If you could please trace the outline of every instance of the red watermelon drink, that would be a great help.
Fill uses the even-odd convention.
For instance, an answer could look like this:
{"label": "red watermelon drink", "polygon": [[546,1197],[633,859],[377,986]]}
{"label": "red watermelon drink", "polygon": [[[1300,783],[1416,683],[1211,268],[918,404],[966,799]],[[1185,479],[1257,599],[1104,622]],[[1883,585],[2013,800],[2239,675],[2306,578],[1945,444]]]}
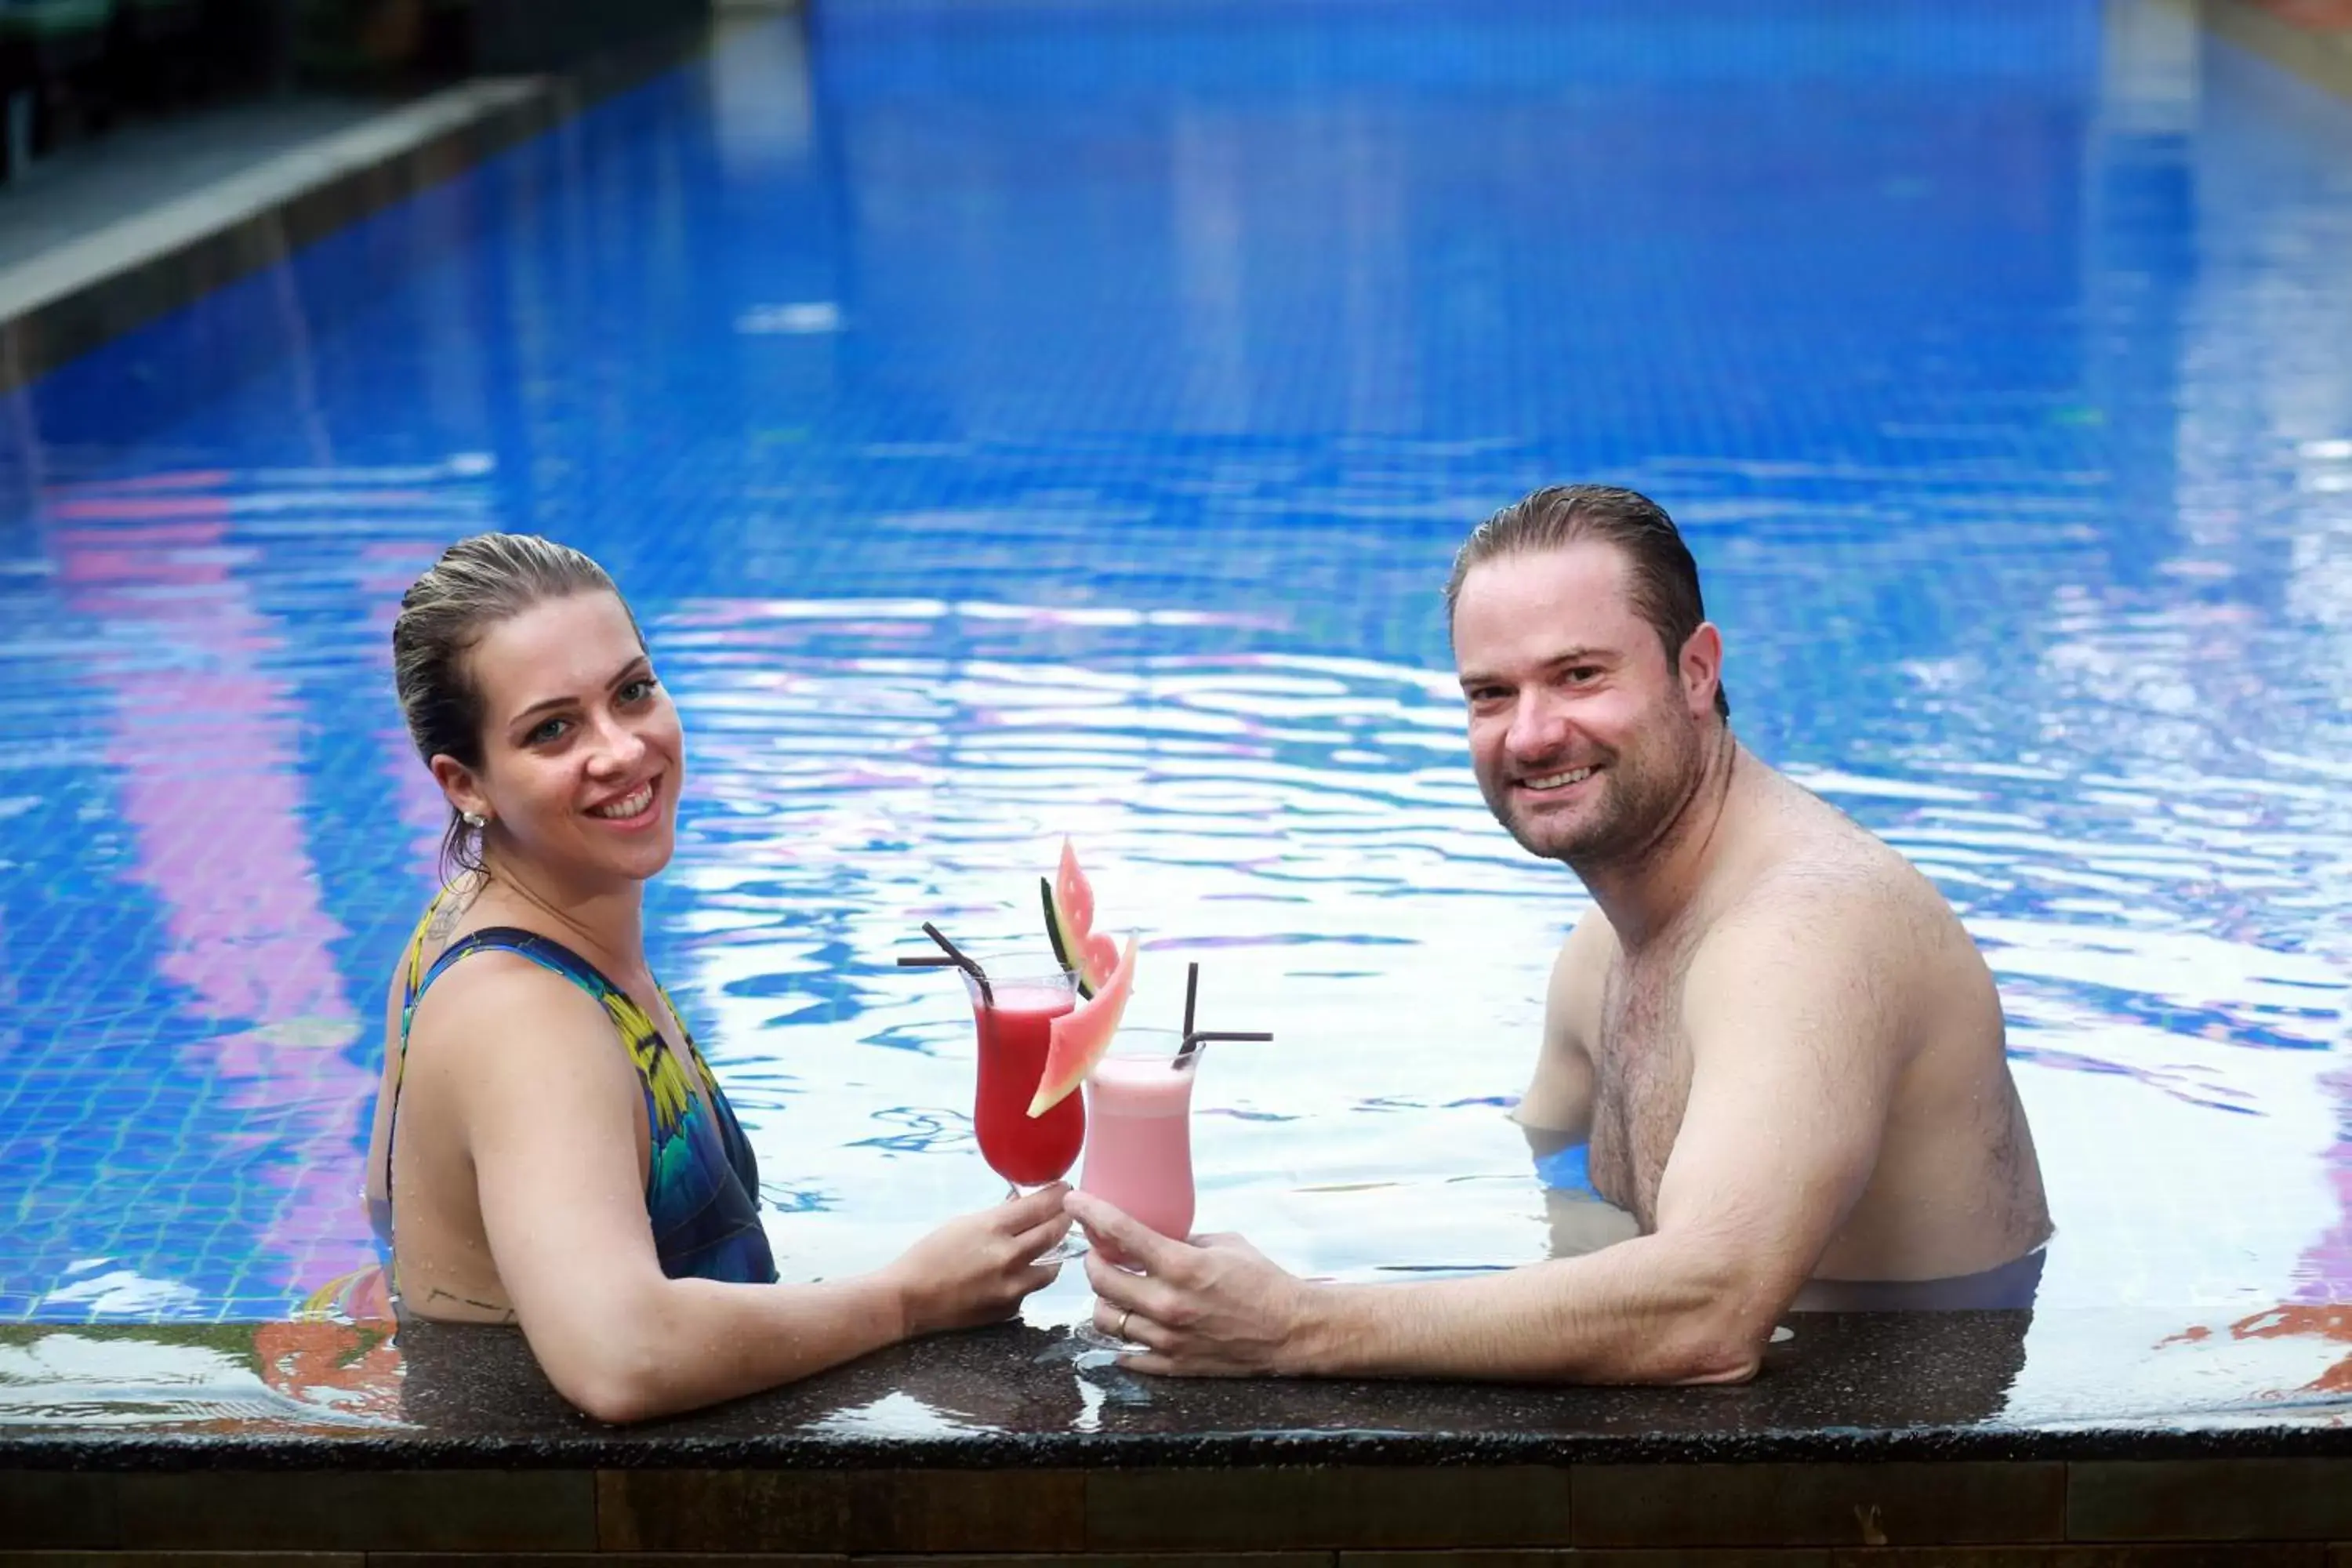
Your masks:
{"label": "red watermelon drink", "polygon": [[1087,1120],[1080,1096],[1071,1095],[1034,1117],[1028,1113],[1048,1059],[1053,1021],[1072,1012],[1076,1001],[1073,979],[1065,972],[1049,975],[991,980],[991,998],[984,1001],[969,973],[965,980],[973,1003],[978,1043],[978,1065],[973,1124],[980,1149],[989,1166],[1018,1190],[1060,1180],[1076,1163],[1086,1136]]}
{"label": "red watermelon drink", "polygon": [[1190,1136],[1190,1103],[1202,1049],[1199,1046],[1178,1060],[1181,1037],[1177,1030],[1127,1027],[1091,1071],[1085,1089],[1092,1129],[1079,1189],[1104,1199],[1161,1235],[1182,1240],[1190,1236],[1196,1207]]}

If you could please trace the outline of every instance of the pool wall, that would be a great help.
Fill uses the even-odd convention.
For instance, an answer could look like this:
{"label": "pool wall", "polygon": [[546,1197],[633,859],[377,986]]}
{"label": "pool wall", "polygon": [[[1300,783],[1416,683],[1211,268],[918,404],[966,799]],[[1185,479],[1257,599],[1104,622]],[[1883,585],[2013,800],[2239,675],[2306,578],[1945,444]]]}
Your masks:
{"label": "pool wall", "polygon": [[1206,1459],[1196,1468],[1018,1462],[1003,1469],[731,1464],[719,1454],[656,1448],[640,1468],[467,1468],[440,1454],[372,1453],[375,1468],[253,1468],[232,1451],[192,1466],[141,1473],[0,1470],[0,1544],[57,1564],[117,1563],[125,1552],[190,1564],[221,1552],[445,1553],[784,1554],[796,1559],[991,1559],[1189,1563],[1409,1563],[1408,1552],[1475,1552],[1496,1566],[1596,1550],[1643,1552],[1628,1561],[1685,1561],[1695,1549],[1774,1550],[1771,1563],[1895,1561],[2014,1563],[2255,1562],[2341,1566],[2352,1558],[2352,1458],[1425,1465]]}

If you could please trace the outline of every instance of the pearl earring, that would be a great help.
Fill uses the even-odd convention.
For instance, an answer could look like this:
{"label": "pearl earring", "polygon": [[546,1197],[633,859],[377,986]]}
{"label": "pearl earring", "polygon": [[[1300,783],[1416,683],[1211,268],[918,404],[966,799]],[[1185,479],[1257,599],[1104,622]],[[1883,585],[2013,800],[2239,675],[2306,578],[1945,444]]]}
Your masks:
{"label": "pearl earring", "polygon": [[470,812],[462,813],[462,819],[467,826],[476,830],[479,830],[486,826],[486,818],[480,814]]}

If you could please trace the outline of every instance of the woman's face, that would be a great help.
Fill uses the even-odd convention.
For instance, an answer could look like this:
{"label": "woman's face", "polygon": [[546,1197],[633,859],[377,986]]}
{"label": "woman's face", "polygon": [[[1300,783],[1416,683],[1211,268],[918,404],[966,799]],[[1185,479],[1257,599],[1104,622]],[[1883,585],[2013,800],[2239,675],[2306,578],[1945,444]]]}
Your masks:
{"label": "woman's face", "polygon": [[470,673],[483,699],[482,767],[469,771],[446,755],[434,758],[434,771],[455,805],[490,819],[500,848],[574,881],[645,880],[661,870],[673,854],[677,803],[684,772],[681,726],[618,596],[600,590],[544,601],[495,626],[470,652]]}

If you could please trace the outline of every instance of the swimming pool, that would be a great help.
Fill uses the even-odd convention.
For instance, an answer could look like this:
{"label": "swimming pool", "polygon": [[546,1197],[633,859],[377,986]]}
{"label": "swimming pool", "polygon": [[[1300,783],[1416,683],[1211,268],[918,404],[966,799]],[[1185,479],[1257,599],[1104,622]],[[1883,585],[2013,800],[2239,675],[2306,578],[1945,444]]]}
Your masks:
{"label": "swimming pool", "polygon": [[[1468,773],[1434,593],[1463,531],[1533,484],[1598,478],[1649,490],[1686,526],[1705,574],[1741,738],[1911,854],[1989,950],[2061,1227],[2012,1409],[2063,1419],[2182,1331],[2217,1331],[2169,1397],[2220,1405],[2303,1387],[2347,1352],[2316,1334],[2232,1342],[2225,1325],[2352,1300],[2352,111],[2148,5],[1698,5],[1383,0],[1050,6],[887,0],[740,30],[717,53],[37,384],[0,434],[0,1321],[265,1321],[372,1255],[357,1194],[387,966],[427,893],[441,816],[393,708],[384,642],[398,590],[453,536],[491,526],[550,531],[598,555],[631,594],[685,716],[693,775],[677,862],[652,895],[650,945],[751,1130],[787,1276],[839,1275],[997,1191],[970,1142],[970,1018],[956,986],[892,967],[927,917],[987,951],[1044,952],[1034,889],[1066,832],[1087,856],[1107,921],[1145,935],[1139,1012],[1172,1009],[1186,957],[1202,960],[1204,1016],[1278,1039],[1218,1051],[1201,1081],[1201,1215],[1303,1271],[1355,1279],[1530,1262],[1549,1245],[1544,1196],[1502,1108],[1525,1084],[1549,954],[1584,904],[1572,877],[1525,858],[1486,815]],[[1075,1275],[1030,1306],[1047,1323],[1085,1310]]]}

